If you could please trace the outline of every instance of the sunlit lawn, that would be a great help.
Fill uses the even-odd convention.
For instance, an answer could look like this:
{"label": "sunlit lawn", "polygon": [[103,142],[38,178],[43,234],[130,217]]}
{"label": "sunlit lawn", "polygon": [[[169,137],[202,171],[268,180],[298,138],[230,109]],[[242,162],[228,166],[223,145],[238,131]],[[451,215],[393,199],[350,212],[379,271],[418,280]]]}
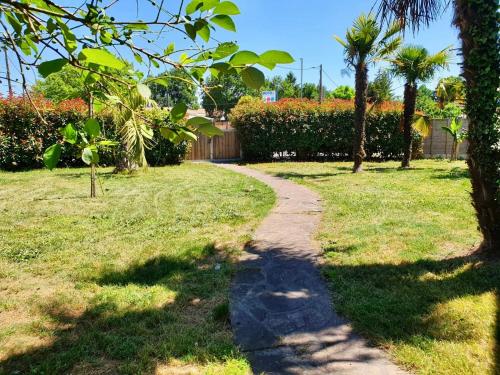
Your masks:
{"label": "sunlit lawn", "polygon": [[480,239],[469,197],[470,186],[464,162],[432,161],[415,161],[413,170],[399,170],[396,162],[367,164],[367,171],[359,175],[350,174],[351,163],[280,163],[253,165],[251,167],[285,177],[318,191],[322,196],[325,209],[322,227],[318,235],[327,261],[323,272],[329,280],[336,307],[339,312],[351,319],[357,331],[362,333],[374,343],[386,349],[401,366],[420,374],[484,374],[500,372],[495,366],[495,331],[497,308],[494,293],[500,285],[500,263],[483,260],[471,254]]}
{"label": "sunlit lawn", "polygon": [[234,346],[227,319],[227,300],[229,280],[233,271],[231,257],[249,237],[251,230],[273,205],[274,196],[271,190],[259,182],[213,166],[188,163],[177,167],[154,168],[134,176],[102,175],[104,193],[94,200],[88,199],[89,181],[86,169],[0,173],[0,373],[70,373],[77,374],[100,373],[149,373],[172,374],[201,373],[234,374],[246,373],[249,366]]}

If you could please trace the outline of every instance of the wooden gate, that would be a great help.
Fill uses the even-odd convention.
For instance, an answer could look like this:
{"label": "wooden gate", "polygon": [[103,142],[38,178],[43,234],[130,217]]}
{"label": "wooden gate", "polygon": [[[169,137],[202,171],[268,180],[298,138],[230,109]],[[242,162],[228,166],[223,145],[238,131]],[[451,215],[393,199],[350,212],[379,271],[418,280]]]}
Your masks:
{"label": "wooden gate", "polygon": [[200,134],[197,141],[192,143],[190,152],[186,155],[185,160],[210,160],[239,159],[241,158],[240,145],[236,130],[233,128],[228,127],[221,129],[224,133],[224,136],[217,136],[210,138]]}

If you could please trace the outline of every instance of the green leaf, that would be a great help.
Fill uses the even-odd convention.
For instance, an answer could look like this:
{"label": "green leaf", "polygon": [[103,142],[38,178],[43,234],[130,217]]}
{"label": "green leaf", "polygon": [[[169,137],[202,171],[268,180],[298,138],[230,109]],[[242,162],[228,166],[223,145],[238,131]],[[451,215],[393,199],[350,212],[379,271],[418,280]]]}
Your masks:
{"label": "green leaf", "polygon": [[61,134],[63,135],[65,143],[66,142],[72,144],[76,144],[78,136],[78,133],[74,128],[71,123],[69,123],[61,130]]}
{"label": "green leaf", "polygon": [[172,109],[170,113],[170,117],[173,122],[177,123],[182,120],[185,116],[187,111],[187,106],[185,103],[179,102]]}
{"label": "green leaf", "polygon": [[185,11],[187,16],[197,11],[203,4],[203,0],[192,0],[186,7]]}
{"label": "green leaf", "polygon": [[152,94],[150,88],[147,86],[141,83],[138,83],[137,86],[137,90],[140,95],[146,100],[148,100],[150,99]]}
{"label": "green leaf", "polygon": [[175,49],[175,44],[172,42],[171,42],[164,51],[165,56],[166,55],[169,55],[173,53]]}
{"label": "green leaf", "polygon": [[121,60],[108,51],[104,49],[84,48],[78,56],[78,59],[86,62],[108,67],[120,70],[126,67],[126,64]]}
{"label": "green leaf", "polygon": [[203,4],[200,9],[202,11],[207,11],[213,8],[218,4],[220,0],[203,0]]}
{"label": "green leaf", "polygon": [[143,60],[141,56],[142,55],[140,55],[136,53],[134,53],[134,58],[139,64],[143,62]]}
{"label": "green leaf", "polygon": [[178,139],[177,133],[172,130],[171,129],[166,127],[162,127],[160,130],[160,134],[166,139],[175,144],[179,143],[180,141],[179,137]]}
{"label": "green leaf", "polygon": [[292,63],[295,61],[292,56],[288,53],[284,51],[274,50],[269,50],[260,55],[260,59],[259,63],[267,68],[272,69],[278,64],[287,64]]}
{"label": "green leaf", "polygon": [[81,158],[84,163],[88,165],[92,164],[94,159],[94,154],[90,148],[88,147],[87,147],[83,149],[82,153]]}
{"label": "green leaf", "polygon": [[178,133],[178,137],[182,140],[191,141],[195,141],[197,140],[197,136],[193,132],[186,128],[179,128]]}
{"label": "green leaf", "polygon": [[264,85],[265,81],[265,77],[263,73],[259,70],[256,68],[252,67],[248,67],[241,71],[241,77],[246,86],[253,89],[258,89]]}
{"label": "green leaf", "polygon": [[55,145],[52,145],[46,149],[43,155],[43,161],[45,166],[50,170],[51,170],[55,168],[60,158],[61,154],[61,149],[62,151],[61,145],[57,144],[53,144]]}
{"label": "green leaf", "polygon": [[210,28],[206,25],[204,25],[197,31],[198,35],[206,42],[208,42],[210,38]]}
{"label": "green leaf", "polygon": [[99,124],[97,120],[91,118],[86,121],[86,122],[84,126],[84,130],[88,136],[92,139],[98,137],[101,133],[101,129]]}
{"label": "green leaf", "polygon": [[196,34],[196,29],[192,24],[186,23],[184,26],[186,33],[189,37],[190,39],[195,40],[197,33]]}
{"label": "green leaf", "polygon": [[100,146],[105,147],[114,147],[119,145],[119,142],[115,141],[107,140],[103,140],[96,143]]}
{"label": "green leaf", "polygon": [[226,42],[218,45],[218,46],[215,50],[212,56],[213,60],[218,60],[223,59],[237,52],[239,48],[235,43],[231,42]]}
{"label": "green leaf", "polygon": [[204,135],[209,137],[216,136],[223,136],[224,132],[220,129],[215,126],[212,123],[208,123],[198,126],[197,130]]}
{"label": "green leaf", "polygon": [[239,9],[233,2],[229,1],[224,1],[220,3],[214,8],[214,14],[225,15],[235,15],[240,14],[240,10]]}
{"label": "green leaf", "polygon": [[61,31],[62,32],[65,45],[66,50],[71,53],[77,49],[77,44],[76,37],[67,25],[59,19],[58,18],[57,23]]}
{"label": "green leaf", "polygon": [[256,53],[249,51],[241,51],[236,53],[230,58],[229,62],[234,66],[243,66],[249,64],[254,64],[258,62],[259,62],[260,58],[259,57]]}
{"label": "green leaf", "polygon": [[196,116],[198,117],[193,117],[187,120],[186,122],[186,126],[191,127],[196,127],[207,124],[212,124],[212,119],[206,117]]}
{"label": "green leaf", "polygon": [[229,16],[225,15],[216,15],[210,19],[211,22],[219,26],[224,29],[235,32],[236,31],[236,27],[234,21]]}
{"label": "green leaf", "polygon": [[62,59],[58,59],[42,62],[38,67],[38,71],[43,78],[45,78],[51,74],[59,71],[68,63],[68,59],[60,58]]}

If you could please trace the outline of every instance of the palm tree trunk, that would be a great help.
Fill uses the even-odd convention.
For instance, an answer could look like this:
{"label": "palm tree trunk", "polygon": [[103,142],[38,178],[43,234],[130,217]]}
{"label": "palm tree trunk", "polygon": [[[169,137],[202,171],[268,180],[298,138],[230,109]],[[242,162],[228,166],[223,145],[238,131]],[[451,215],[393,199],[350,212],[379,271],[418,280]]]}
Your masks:
{"label": "palm tree trunk", "polygon": [[411,83],[407,82],[405,85],[404,94],[404,104],[403,123],[404,143],[403,158],[401,168],[409,168],[412,152],[412,126],[416,103],[417,90],[415,85]]}
{"label": "palm tree trunk", "polygon": [[353,158],[354,160],[353,173],[358,173],[362,171],[362,163],[366,155],[364,148],[366,137],[366,108],[368,80],[368,69],[364,63],[361,63],[356,66],[355,79],[355,88],[356,92],[355,97],[355,111],[354,115],[355,137],[353,144]]}
{"label": "palm tree trunk", "polygon": [[466,81],[466,100],[465,111],[469,119],[468,138],[469,142],[468,155],[468,163],[472,185],[472,193],[473,205],[476,211],[479,227],[483,235],[482,249],[500,256],[500,151],[498,144],[500,137],[498,109],[500,65],[500,53],[497,39],[499,34],[499,25],[497,21],[498,0],[455,0],[455,12],[454,23],[459,29],[462,42],[462,52],[464,60],[463,69],[463,75]]}

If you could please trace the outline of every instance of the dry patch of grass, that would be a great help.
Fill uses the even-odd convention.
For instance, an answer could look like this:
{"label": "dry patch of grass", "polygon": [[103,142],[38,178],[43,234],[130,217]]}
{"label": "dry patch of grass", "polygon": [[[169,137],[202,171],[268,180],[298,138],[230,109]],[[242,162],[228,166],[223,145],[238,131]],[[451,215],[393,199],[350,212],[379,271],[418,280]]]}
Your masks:
{"label": "dry patch of grass", "polygon": [[325,211],[322,226],[317,238],[321,242],[325,258],[324,274],[329,279],[336,307],[340,313],[349,317],[357,330],[388,351],[399,364],[419,374],[488,374],[500,372],[495,353],[499,351],[496,336],[498,328],[498,290],[500,286],[500,263],[475,256],[472,251],[479,244],[480,238],[469,196],[470,184],[464,162],[424,160],[413,162],[414,168],[410,170],[399,170],[397,162],[367,163],[365,173],[354,176],[350,171],[351,163],[277,163],[252,165],[255,168],[290,179],[318,191],[323,198]]}
{"label": "dry patch of grass", "polygon": [[88,170],[82,169],[12,173],[0,172],[0,235],[2,242],[0,249],[0,373],[27,373],[124,374],[151,373],[165,364],[181,373],[188,368],[201,373],[244,374],[249,366],[233,344],[226,318],[229,282],[233,271],[232,257],[248,239],[252,230],[273,204],[274,196],[271,190],[259,182],[213,166],[187,163],[179,167],[151,168],[148,172],[130,176],[112,175],[106,170],[102,177],[105,194],[94,200],[88,198]]}

